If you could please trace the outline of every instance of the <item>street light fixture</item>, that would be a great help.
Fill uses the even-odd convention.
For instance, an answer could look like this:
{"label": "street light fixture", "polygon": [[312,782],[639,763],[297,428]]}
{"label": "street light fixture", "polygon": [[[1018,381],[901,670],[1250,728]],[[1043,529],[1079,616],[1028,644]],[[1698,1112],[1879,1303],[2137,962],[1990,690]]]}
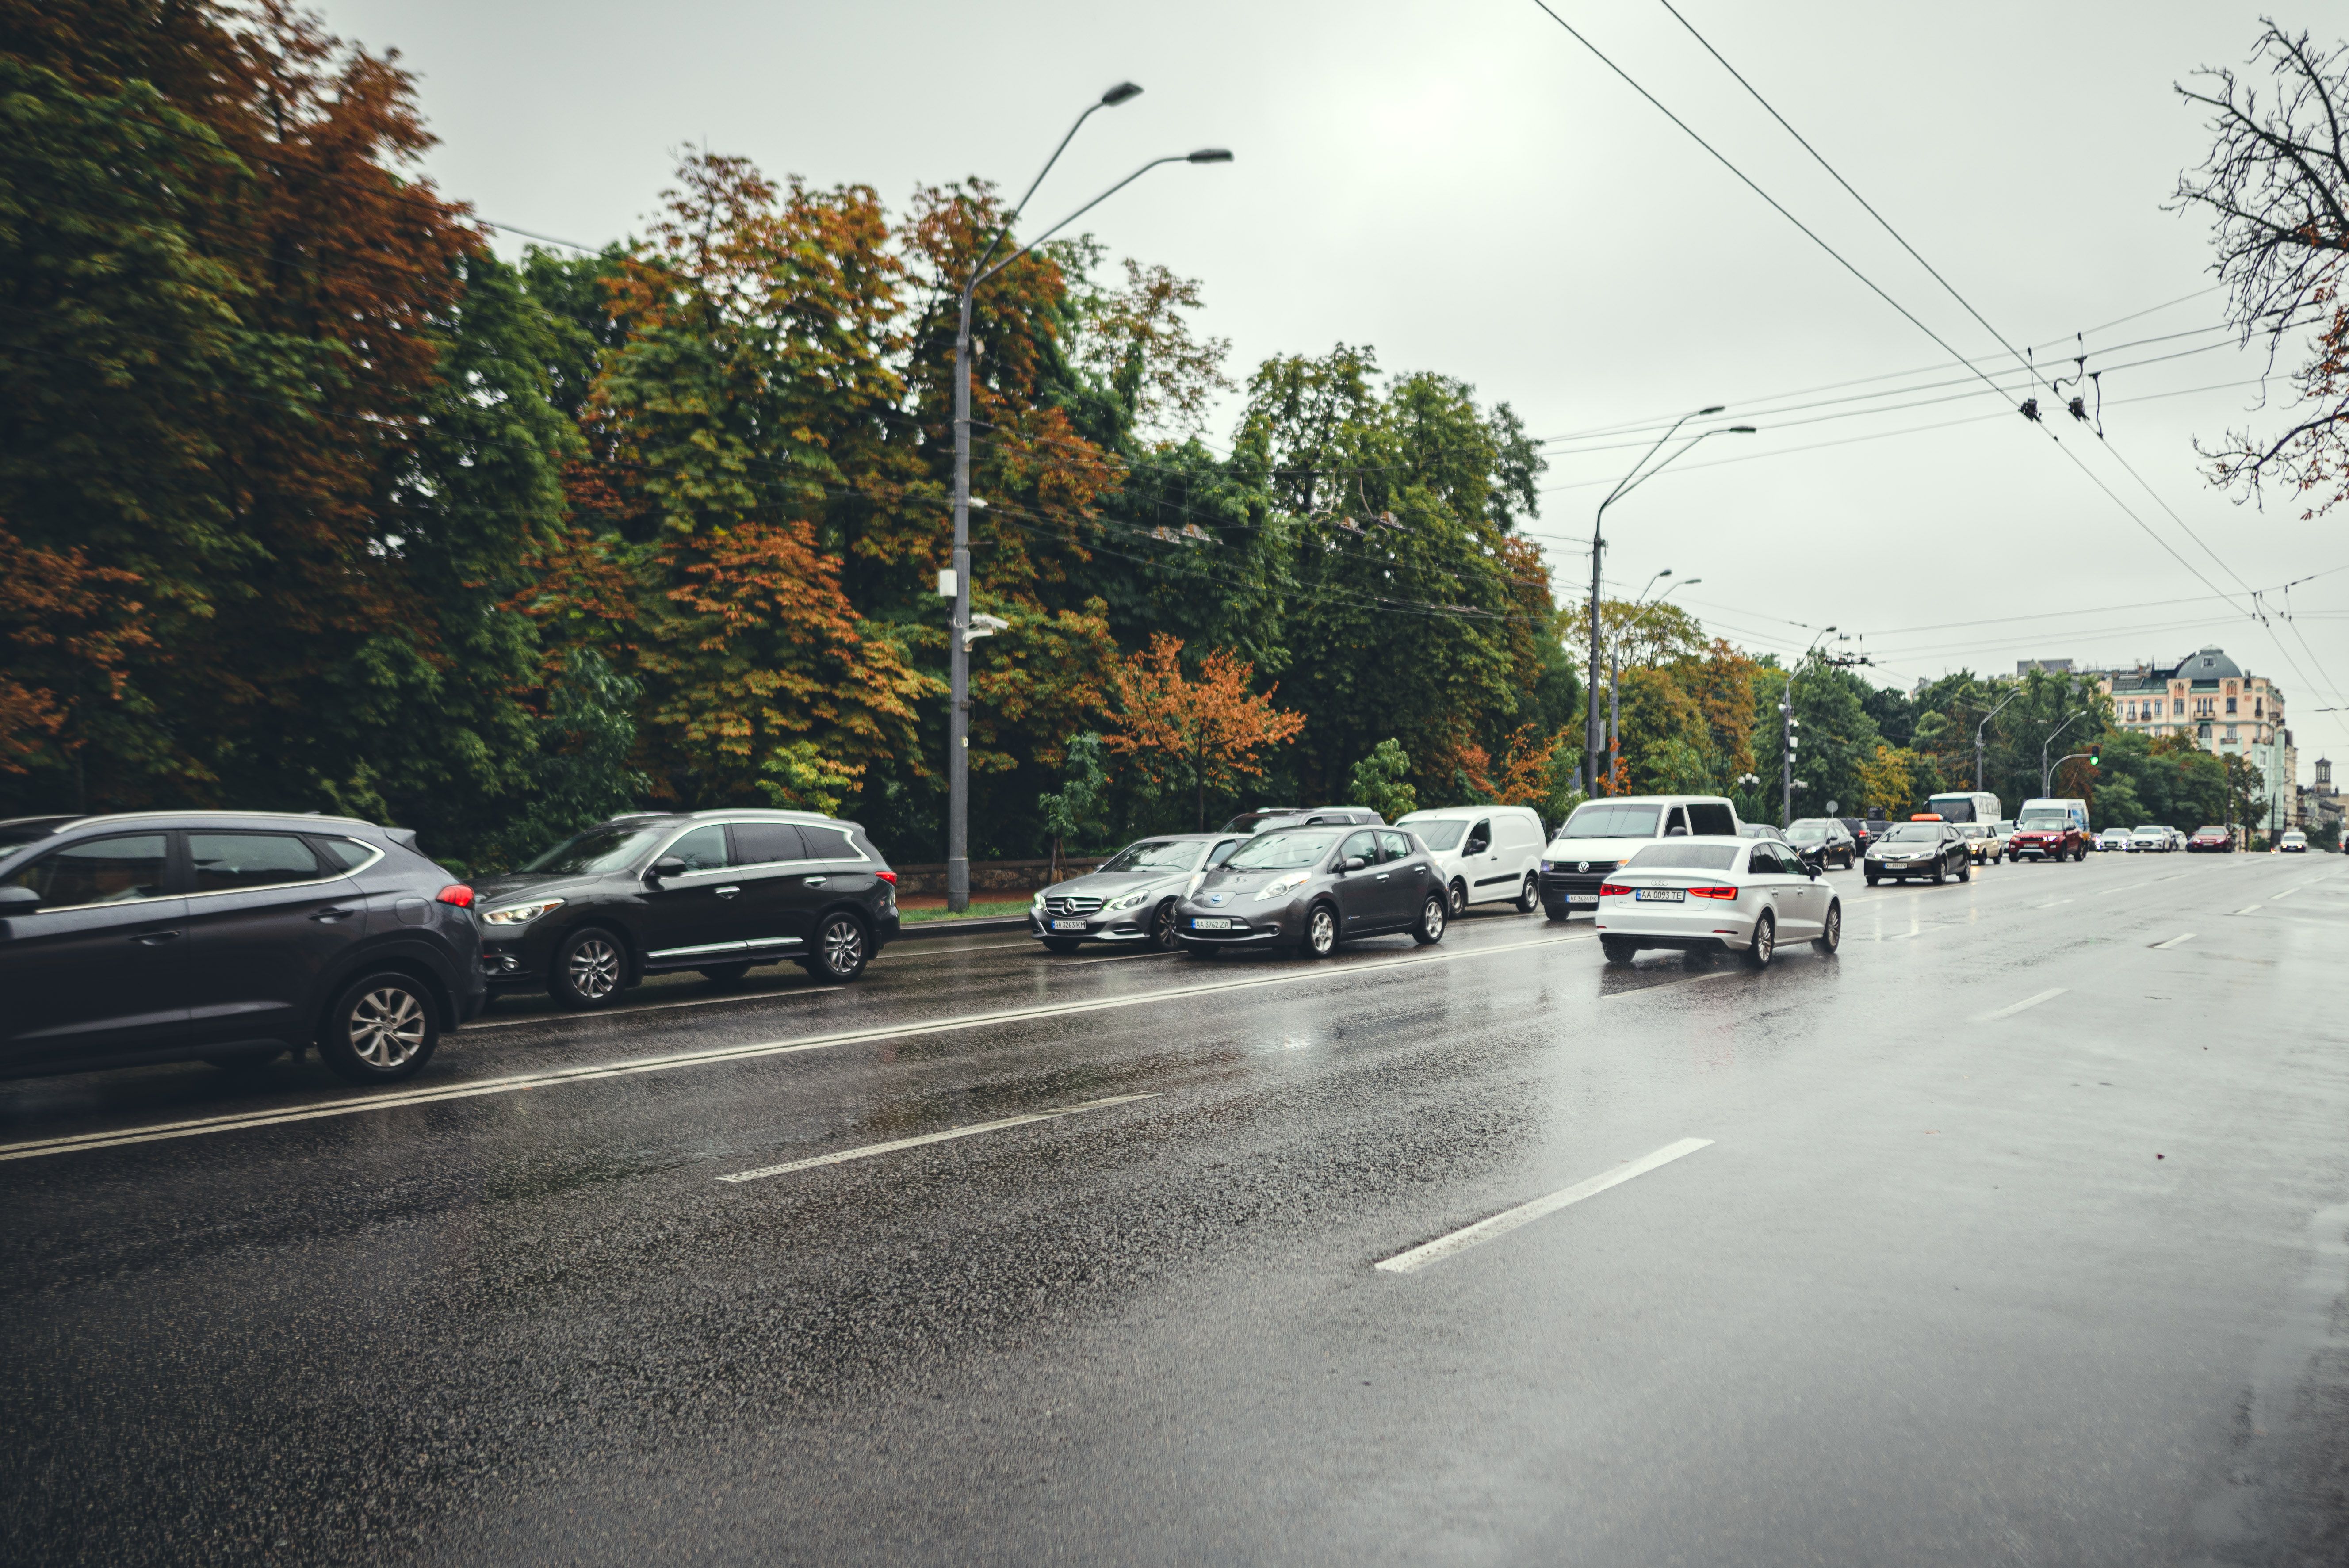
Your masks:
{"label": "street light fixture", "polygon": [[[969,512],[973,503],[969,491],[972,304],[977,288],[1151,170],[1169,162],[1226,163],[1233,160],[1228,149],[1206,149],[1152,160],[998,263],[993,258],[1046,176],[1087,119],[1100,108],[1119,106],[1140,95],[1141,87],[1121,81],[1081,112],[1021,199],[999,227],[961,289],[955,356],[955,440],[952,576],[954,600],[949,633],[950,687],[947,889],[948,911],[960,913],[969,903],[968,739],[968,736],[969,650],[975,628],[970,607]],[[1001,628],[979,625],[976,636]]]}
{"label": "street light fixture", "polygon": [[1609,506],[1681,458],[1708,437],[1720,433],[1754,434],[1754,426],[1717,427],[1701,433],[1651,468],[1651,461],[1689,419],[1721,414],[1726,406],[1713,405],[1689,413],[1675,420],[1599,505],[1594,519],[1589,605],[1589,657],[1586,748],[1590,794],[1598,795],[1604,740],[1598,692],[1600,664],[1600,605],[1604,513]]}
{"label": "street light fixture", "polygon": [[2066,718],[2043,741],[2042,755],[2042,798],[2049,797],[2052,792],[2052,771],[2047,759],[2048,750],[2054,739],[2062,734],[2070,725],[2089,713],[2091,709],[2082,709]]}
{"label": "street light fixture", "polygon": [[[1795,744],[1795,730],[1799,727],[1799,721],[1794,717],[1792,705],[1795,680],[1821,641],[1827,635],[1837,632],[1837,627],[1830,625],[1820,630],[1796,666],[1790,672],[1781,704],[1782,724],[1782,828],[1791,824],[1791,794],[1797,782],[1791,772]],[[1849,641],[1847,634],[1837,640]]]}

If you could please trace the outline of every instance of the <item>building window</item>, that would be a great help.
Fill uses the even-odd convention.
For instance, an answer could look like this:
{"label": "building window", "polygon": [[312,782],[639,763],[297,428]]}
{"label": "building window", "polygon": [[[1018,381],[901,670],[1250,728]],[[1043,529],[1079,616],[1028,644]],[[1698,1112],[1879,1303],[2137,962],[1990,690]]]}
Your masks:
{"label": "building window", "polygon": [[2225,699],[2225,710],[2228,715],[2231,716],[2236,714],[2238,710],[2238,698],[2230,696]]}
{"label": "building window", "polygon": [[2255,697],[2254,706],[2254,717],[2264,717],[2264,707],[2263,698]]}
{"label": "building window", "polygon": [[2230,724],[2225,727],[2225,734],[2224,740],[2226,744],[2233,744],[2237,742],[2237,726]]}
{"label": "building window", "polygon": [[2211,726],[2207,721],[2200,723],[2198,727],[2198,739],[2206,745],[2211,738]]}
{"label": "building window", "polygon": [[2183,717],[2186,711],[2186,704],[2182,698],[2173,701],[2173,716]]}

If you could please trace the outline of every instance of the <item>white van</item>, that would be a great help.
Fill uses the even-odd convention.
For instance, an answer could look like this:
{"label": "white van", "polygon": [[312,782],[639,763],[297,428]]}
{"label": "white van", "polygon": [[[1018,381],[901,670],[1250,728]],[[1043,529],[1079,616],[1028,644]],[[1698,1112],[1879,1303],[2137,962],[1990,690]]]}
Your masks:
{"label": "white van", "polygon": [[1458,917],[1469,904],[1509,902],[1528,914],[1539,906],[1539,871],[1545,835],[1539,815],[1525,806],[1475,806],[1418,810],[1400,817],[1394,825],[1410,830],[1425,844],[1450,887],[1452,917]]}
{"label": "white van", "polygon": [[1539,872],[1539,897],[1550,919],[1565,919],[1573,909],[1598,910],[1599,884],[1624,860],[1651,842],[1679,836],[1738,837],[1742,824],[1727,798],[1683,796],[1626,796],[1590,799],[1577,809],[1545,851]]}

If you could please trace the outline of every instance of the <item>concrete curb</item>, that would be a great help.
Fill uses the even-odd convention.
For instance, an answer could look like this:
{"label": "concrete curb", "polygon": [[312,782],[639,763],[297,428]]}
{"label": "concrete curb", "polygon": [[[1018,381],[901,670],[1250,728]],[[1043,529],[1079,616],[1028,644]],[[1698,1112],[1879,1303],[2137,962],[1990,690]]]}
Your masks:
{"label": "concrete curb", "polygon": [[1028,916],[1019,915],[902,923],[896,941],[930,939],[967,933],[998,933],[1007,931],[1027,931],[1029,923]]}

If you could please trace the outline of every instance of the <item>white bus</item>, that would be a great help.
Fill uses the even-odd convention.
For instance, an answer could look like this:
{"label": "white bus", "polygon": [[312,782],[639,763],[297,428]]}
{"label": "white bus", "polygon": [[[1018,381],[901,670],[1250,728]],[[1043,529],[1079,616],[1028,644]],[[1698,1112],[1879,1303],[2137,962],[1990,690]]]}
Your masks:
{"label": "white bus", "polygon": [[1939,816],[1945,821],[1954,823],[1978,822],[1992,825],[2002,818],[2001,801],[1995,794],[1983,791],[1940,793],[1930,797],[1925,810]]}

